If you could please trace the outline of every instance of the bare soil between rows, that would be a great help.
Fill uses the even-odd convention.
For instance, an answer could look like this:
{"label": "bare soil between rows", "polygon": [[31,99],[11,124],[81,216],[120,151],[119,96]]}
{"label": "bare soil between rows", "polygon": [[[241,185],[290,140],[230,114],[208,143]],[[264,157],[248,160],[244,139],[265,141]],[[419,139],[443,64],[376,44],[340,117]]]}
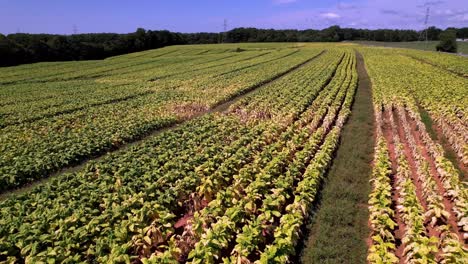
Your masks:
{"label": "bare soil between rows", "polygon": [[395,148],[395,144],[393,136],[396,131],[392,131],[392,127],[390,121],[390,116],[392,113],[384,110],[383,117],[383,135],[385,138],[389,152],[391,162],[392,172],[391,178],[392,192],[392,208],[395,213],[395,222],[397,223],[397,227],[394,231],[395,240],[396,248],[395,253],[396,257],[400,259],[400,263],[404,263],[403,254],[404,246],[402,243],[402,239],[406,230],[406,226],[402,220],[401,214],[397,208],[397,202],[400,198],[399,189],[398,191],[397,184],[396,176],[397,170],[397,164],[396,162],[397,158]]}
{"label": "bare soil between rows", "polygon": [[[401,117],[397,114],[395,109],[385,109],[383,115],[383,134],[386,139],[392,166],[392,192],[393,208],[395,212],[395,220],[397,224],[397,228],[394,232],[397,248],[394,254],[400,259],[400,263],[404,263],[403,251],[405,246],[401,241],[404,235],[406,228],[405,224],[401,218],[402,216],[396,208],[398,199],[400,199],[399,190],[397,186],[395,177],[397,168],[397,158],[395,149],[396,147],[394,137],[398,137],[403,147],[403,152],[408,162],[411,175],[411,179],[416,188],[416,195],[425,212],[429,209],[423,190],[422,183],[418,178],[417,166],[407,138],[405,132]],[[453,206],[452,202],[444,195],[445,191],[439,174],[437,171],[434,158],[430,154],[426,144],[423,142],[415,121],[410,117],[409,113],[405,110],[405,118],[409,126],[411,135],[421,155],[429,164],[430,176],[436,183],[437,187],[435,191],[443,198],[443,202],[446,211],[450,213],[450,217],[443,223],[439,222],[432,226],[427,218],[425,224],[428,236],[441,237],[441,233],[437,228],[440,224],[449,224],[452,232],[458,235],[461,243],[464,243],[460,231],[457,226],[456,216],[452,210]],[[391,117],[393,119],[396,131],[392,130]],[[440,250],[435,256],[440,256],[441,252]]]}
{"label": "bare soil between rows", "polygon": [[446,191],[443,185],[436,168],[435,161],[430,154],[426,145],[422,140],[420,135],[418,132],[417,126],[414,120],[410,117],[408,112],[406,117],[410,125],[412,134],[415,139],[416,143],[420,148],[421,154],[424,158],[429,164],[430,173],[432,177],[435,181],[437,185],[437,192],[443,199],[443,203],[446,211],[450,213],[450,217],[447,222],[451,227],[453,232],[455,232],[460,238],[462,237],[460,231],[457,227],[456,217],[453,210],[453,204],[444,194]]}

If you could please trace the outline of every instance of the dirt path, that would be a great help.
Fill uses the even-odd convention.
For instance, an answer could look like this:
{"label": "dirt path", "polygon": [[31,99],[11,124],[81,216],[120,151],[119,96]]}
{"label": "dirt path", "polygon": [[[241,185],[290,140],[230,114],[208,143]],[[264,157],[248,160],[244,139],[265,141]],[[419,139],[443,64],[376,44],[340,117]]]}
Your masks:
{"label": "dirt path", "polygon": [[99,161],[111,154],[120,152],[139,144],[140,144],[147,139],[177,128],[188,121],[203,117],[203,116],[214,113],[218,113],[226,111],[231,105],[264,86],[272,83],[291,73],[300,69],[325,53],[327,50],[323,50],[322,52],[291,68],[273,77],[262,82],[247,88],[225,101],[221,102],[209,109],[196,113],[189,118],[177,121],[170,125],[150,131],[127,143],[119,146],[114,146],[108,149],[102,151],[81,161],[58,170],[43,178],[22,186],[22,187],[0,193],[0,201],[1,201],[12,195],[24,193],[40,185],[45,184],[52,179],[66,173],[72,173],[82,169],[91,161]]}
{"label": "dirt path", "polygon": [[320,194],[318,210],[311,215],[310,233],[303,247],[298,249],[301,256],[300,262],[305,263],[365,263],[367,257],[368,219],[367,201],[370,190],[369,178],[371,174],[374,144],[374,116],[373,112],[371,83],[365,67],[362,55],[356,52],[359,82],[350,117],[344,127],[341,136],[340,144]]}

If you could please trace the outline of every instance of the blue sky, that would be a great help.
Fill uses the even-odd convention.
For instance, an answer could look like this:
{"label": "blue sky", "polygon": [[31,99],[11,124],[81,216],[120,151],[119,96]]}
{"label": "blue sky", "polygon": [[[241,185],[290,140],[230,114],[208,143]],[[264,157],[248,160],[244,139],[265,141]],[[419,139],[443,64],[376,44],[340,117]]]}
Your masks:
{"label": "blue sky", "polygon": [[320,29],[335,24],[345,27],[366,28],[405,28],[422,29],[426,7],[431,7],[429,24],[443,28],[451,26],[457,27],[468,26],[468,0],[357,0],[353,1],[297,0],[176,0],[136,0],[132,1],[116,0],[0,0],[0,33],[6,34],[19,32],[72,34],[75,27],[79,33],[96,32],[115,32],[119,33],[132,32],[138,27],[155,30],[160,29],[182,32],[218,32],[223,30],[223,20],[227,19],[229,29],[236,27],[274,28],[278,29],[291,28],[299,29],[312,28]]}

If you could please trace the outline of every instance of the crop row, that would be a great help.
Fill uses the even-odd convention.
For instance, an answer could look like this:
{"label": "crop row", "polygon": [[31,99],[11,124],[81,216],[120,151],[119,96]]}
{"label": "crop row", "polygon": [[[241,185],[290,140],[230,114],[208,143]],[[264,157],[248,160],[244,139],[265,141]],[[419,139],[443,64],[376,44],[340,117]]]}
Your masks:
{"label": "crop row", "polygon": [[[275,89],[267,89],[258,90],[243,98],[233,106],[231,111],[235,112],[239,115],[254,118],[264,118],[279,117],[283,113],[289,113],[289,115],[293,115],[292,108],[296,107],[302,99],[300,96],[290,96],[286,91]],[[314,87],[321,87],[327,84],[332,79],[334,71],[341,61],[339,56],[337,56],[338,51],[334,50],[330,50],[315,60],[318,65],[327,65],[320,69],[316,69],[318,73],[323,72],[329,73],[328,78],[322,79],[316,79],[314,74],[300,76],[301,72],[296,72],[289,75],[283,79],[298,83],[296,85],[304,84]],[[291,111],[285,110],[284,107],[290,107]],[[308,103],[302,106],[304,108],[308,106]],[[298,101],[292,104],[291,100]],[[257,100],[251,100],[254,96]],[[294,116],[289,117],[294,118]]]}
{"label": "crop row", "polygon": [[[174,63],[183,62],[187,58],[180,57],[166,56],[170,53],[161,53],[161,50],[155,51],[152,52],[160,55],[156,56],[145,56],[132,60],[113,60],[91,61],[83,61],[72,63],[61,63],[57,65],[53,64],[43,63],[14,67],[12,71],[14,74],[2,78],[2,84],[6,84],[32,82],[39,82],[43,83],[52,81],[76,79],[79,78],[87,78],[105,73],[113,70],[124,69],[128,69],[142,65],[157,63]],[[25,73],[24,69],[30,69]]]}
{"label": "crop row", "polygon": [[[426,110],[441,130],[458,156],[461,163],[466,164],[468,161],[468,126],[467,111],[468,99],[465,94],[468,86],[468,79],[454,75],[445,71],[405,56],[395,56],[387,51],[383,50],[364,49],[363,51],[367,60],[371,63],[370,72],[377,71],[380,77],[374,80],[376,84],[385,87],[393,87],[383,92],[385,100],[392,100],[393,96],[400,95],[410,98]],[[400,71],[404,64],[405,71]],[[438,56],[449,56],[451,55],[442,54]]]}
{"label": "crop row", "polygon": [[266,81],[280,75],[310,58],[318,54],[318,50],[310,50],[274,63],[267,70],[257,69],[238,73],[234,76],[226,76],[214,82],[208,78],[201,78],[197,81],[197,85],[189,85],[173,90],[163,90],[146,94],[149,88],[141,87],[142,95],[110,104],[104,104],[87,107],[83,106],[76,108],[72,112],[40,119],[33,122],[8,126],[2,129],[2,134],[0,138],[0,152],[3,158],[0,162],[0,181],[2,190],[10,189],[46,176],[51,172],[69,164],[75,163],[88,157],[121,145],[140,137],[149,131],[168,125],[187,118],[207,109],[207,105],[196,102],[201,101],[214,105],[261,84]]}
{"label": "crop row", "polygon": [[[313,114],[306,110],[294,123],[289,125],[285,132],[273,143],[261,151],[242,168],[236,168],[232,171],[222,171],[222,175],[215,172],[209,175],[202,181],[201,188],[192,196],[208,203],[206,207],[196,210],[193,217],[185,227],[183,235],[170,237],[168,241],[158,241],[161,245],[148,252],[144,255],[143,262],[176,262],[188,258],[193,263],[214,263],[224,257],[225,261],[248,261],[248,256],[252,261],[252,254],[257,255],[272,236],[276,226],[288,204],[294,197],[294,186],[298,184],[307,165],[317,152],[320,158],[329,149],[324,147],[320,150],[320,144],[330,138],[325,136],[331,130],[345,96],[353,93],[347,91],[350,80],[346,83],[344,79],[351,68],[349,53],[346,62],[339,66],[337,73],[330,84],[312,103],[311,107],[315,106],[328,111],[319,111]],[[170,233],[176,226],[167,221],[167,225],[159,223],[158,227],[165,234]],[[206,192],[206,185],[213,182],[218,182],[216,196]],[[141,248],[148,248],[151,244],[145,243],[145,236],[141,236],[136,243]],[[229,252],[229,248],[233,249],[231,256],[221,256],[222,252]],[[168,249],[164,249],[165,242],[170,244]],[[154,237],[149,237],[146,240],[153,241]],[[294,246],[294,241],[290,241],[290,246]],[[286,123],[296,119],[287,119]],[[283,252],[288,255],[294,252]],[[345,101],[350,100],[349,95]]]}
{"label": "crop row", "polygon": [[[239,54],[215,55],[191,57],[187,58],[172,57],[170,53],[169,57],[163,60],[158,58],[153,60],[155,62],[146,63],[139,66],[135,66],[115,69],[107,71],[103,74],[101,73],[94,76],[101,82],[130,81],[152,81],[164,78],[173,78],[179,76],[193,76],[193,73],[198,72],[209,72],[210,69],[225,68],[224,66],[240,67],[243,65],[263,61],[273,57],[278,54],[274,54],[267,52],[246,52]],[[286,53],[287,51],[282,52]]]}
{"label": "crop row", "polygon": [[[79,79],[92,79],[100,77],[122,74],[140,72],[154,72],[152,77],[163,76],[167,74],[190,69],[194,67],[202,68],[206,65],[218,61],[221,63],[224,59],[227,62],[235,63],[249,57],[255,57],[259,54],[263,54],[271,52],[273,50],[247,50],[241,53],[235,52],[210,53],[201,55],[197,54],[200,50],[187,47],[168,47],[166,48],[125,55],[120,58],[111,58],[100,61],[91,61],[52,63],[40,63],[28,65],[23,65],[11,68],[12,70],[6,71],[0,70],[0,77],[2,77],[1,84],[44,83],[54,81],[59,81]],[[287,53],[288,49],[280,49]],[[190,66],[184,68],[184,65]]]}
{"label": "crop row", "polygon": [[450,54],[437,53],[424,51],[412,50],[404,50],[400,51],[404,54],[423,61],[448,70],[468,78],[468,70],[466,66],[466,58]]}
{"label": "crop row", "polygon": [[[431,66],[403,57],[394,58],[391,62],[385,60],[385,56],[379,55],[376,50],[365,49],[366,63],[371,76],[374,90],[374,104],[377,128],[377,142],[374,159],[374,168],[371,181],[373,188],[369,198],[371,237],[368,258],[369,263],[397,263],[403,261],[409,263],[465,263],[468,259],[466,245],[468,210],[466,199],[468,193],[465,184],[460,181],[460,177],[453,165],[445,156],[443,148],[430,137],[418,111],[418,102],[436,116],[443,109],[448,109],[454,98],[450,97],[460,92],[459,88],[453,87],[447,91],[437,91],[431,86],[416,86],[423,84],[427,73],[432,72],[431,80],[441,76],[459,85],[464,81],[455,75],[450,75]],[[457,116],[457,122],[463,123],[454,111],[450,111],[449,115]],[[404,73],[400,70],[397,76],[397,69],[405,64]]]}
{"label": "crop row", "polygon": [[[117,82],[113,82],[106,78],[95,81],[91,80],[77,80],[43,83],[26,83],[10,85],[2,89],[2,118],[0,121],[0,125],[18,124],[27,121],[36,120],[46,116],[56,115],[64,112],[68,112],[85,107],[111,101],[116,98],[141,92],[139,87],[143,87],[144,92],[150,90],[155,90],[168,86],[161,82],[151,85],[144,82],[149,78],[144,76],[147,74],[153,76],[158,73],[148,70],[136,69],[133,78],[129,78],[118,72],[115,73],[121,81]],[[218,57],[210,67],[218,67],[218,71],[222,70],[228,71],[232,68],[241,67],[247,63],[259,63],[258,60],[248,61],[265,53],[258,54],[254,53],[246,57],[241,55],[240,58],[247,62],[240,63],[237,57],[232,60],[225,61]],[[204,65],[203,61],[200,59],[193,64],[182,60],[179,67],[186,70],[196,71],[198,66]],[[156,61],[154,67],[169,72],[175,72],[179,69],[172,66],[175,64],[163,63]],[[193,74],[182,74],[183,78],[193,79],[195,75]],[[225,64],[231,64],[234,66],[224,67],[220,67]],[[171,77],[170,85],[176,85]],[[200,78],[201,74],[199,71],[197,78]],[[141,85],[136,83],[141,81]],[[137,67],[131,67],[132,70]],[[39,90],[41,94],[38,95]]]}
{"label": "crop row", "polygon": [[[42,83],[24,83],[6,86],[1,92],[2,96],[1,105],[5,107],[1,122],[8,124],[19,123],[24,120],[34,120],[42,116],[80,108],[84,104],[92,105],[100,101],[108,101],[113,94],[98,93],[104,90],[127,89],[127,93],[138,92],[134,91],[133,86],[143,86],[153,90],[168,87],[174,88],[178,86],[173,75],[179,76],[185,79],[200,79],[201,75],[214,76],[220,72],[228,73],[234,70],[261,64],[269,61],[281,59],[286,55],[290,55],[291,51],[287,50],[283,52],[271,53],[246,52],[239,55],[231,55],[229,59],[218,57],[207,59],[203,57],[193,61],[182,60],[178,63],[172,64],[167,62],[155,61],[149,65],[153,68],[143,69],[134,66],[130,67],[133,73],[125,75],[122,71],[108,71],[105,78],[93,81],[89,74],[84,76],[89,80],[76,80]],[[159,75],[170,74],[171,80],[160,82],[150,85],[145,82],[151,78]],[[105,67],[112,67],[111,63]],[[113,74],[117,78],[110,78]],[[144,85],[135,85],[139,82]],[[41,94],[37,95],[40,90]]]}
{"label": "crop row", "polygon": [[[140,234],[152,233],[156,239],[161,232],[164,221],[177,221],[192,204],[183,202],[201,186],[203,175],[197,168],[226,161],[232,162],[230,166],[216,165],[216,172],[220,168],[231,169],[233,165],[241,169],[244,161],[276,140],[289,126],[271,119],[246,122],[233,112],[229,114],[215,114],[189,122],[174,130],[149,139],[123,152],[112,154],[98,162],[92,162],[85,168],[72,174],[65,174],[51,180],[48,184],[34,189],[25,194],[9,198],[1,202],[0,217],[0,260],[12,260],[33,262],[42,261],[52,261],[70,263],[83,261],[92,262],[126,261],[139,256],[132,238]],[[296,71],[305,74],[311,74],[324,81],[298,82],[295,86],[287,76],[259,89],[283,90],[293,97],[300,96],[301,100],[295,110],[298,117],[304,109],[304,102],[311,102],[324,87],[314,85],[321,84],[325,85],[335,70],[328,67],[326,71],[319,71],[328,63],[325,61],[308,63]],[[335,64],[342,54],[334,53]],[[295,108],[285,106],[283,111],[289,111]],[[288,135],[294,136],[293,129]],[[328,125],[334,120],[327,120]],[[201,207],[206,202],[201,200]]]}
{"label": "crop row", "polygon": [[[152,92],[149,88],[142,85],[106,85],[93,83],[79,84],[74,86],[74,82],[68,83],[55,83],[48,85],[50,90],[46,92],[51,96],[43,100],[35,100],[31,102],[27,102],[22,104],[17,103],[3,106],[0,112],[2,118],[0,121],[0,128],[11,125],[15,125],[32,122],[41,119],[78,111],[86,108],[123,101],[147,94]],[[62,94],[56,90],[69,88],[71,86],[75,87],[74,91]],[[51,85],[55,89],[50,89]]]}
{"label": "crop row", "polygon": [[[99,85],[100,83],[109,84],[106,78],[113,75],[124,76],[125,71],[131,71],[135,77],[129,80],[133,82],[138,81],[146,81],[145,74],[149,73],[153,76],[163,75],[169,73],[173,73],[182,70],[202,68],[207,63],[212,66],[222,65],[224,63],[231,63],[235,65],[241,60],[248,60],[256,57],[262,54],[249,52],[245,54],[228,57],[226,56],[222,57],[218,56],[214,57],[201,57],[191,61],[180,59],[176,60],[170,57],[162,60],[143,58],[145,68],[135,66],[131,64],[136,62],[130,62],[124,69],[120,70],[114,66],[115,62],[102,62],[103,67],[102,71],[92,67],[83,67],[78,63],[73,69],[75,74],[83,70],[88,71],[95,71],[101,74],[100,80],[93,81],[99,77],[94,77],[88,72],[83,72],[84,79],[80,80],[72,76],[67,78],[67,75],[61,74],[62,80],[58,80],[46,82],[40,74],[37,78],[41,81],[36,83],[28,82],[23,82],[8,85],[1,91],[2,95],[1,103],[4,104],[21,102],[24,100],[28,101],[32,98],[36,99],[46,97],[71,94],[76,94],[75,87],[79,87],[85,85]],[[55,85],[56,82],[63,84],[69,83],[70,87],[67,88]],[[36,93],[41,90],[40,96]],[[120,84],[130,82],[120,82]],[[172,59],[174,62],[167,61]]]}
{"label": "crop row", "polygon": [[[130,230],[139,230],[140,225],[128,226],[132,223],[145,222],[154,214],[158,212],[155,203],[174,203],[176,198],[171,193],[162,190],[170,190],[173,183],[192,168],[220,150],[213,147],[236,139],[236,135],[248,132],[235,119],[218,119],[213,117],[203,119],[193,124],[189,124],[176,131],[162,135],[120,155],[112,155],[97,164],[92,164],[80,172],[59,177],[43,188],[38,188],[28,194],[2,202],[0,246],[2,255],[19,256],[23,259],[29,256],[52,258],[55,252],[61,256],[57,259],[72,262],[85,259],[86,255],[107,255],[114,246],[125,247]],[[111,238],[111,233],[122,234]]]}

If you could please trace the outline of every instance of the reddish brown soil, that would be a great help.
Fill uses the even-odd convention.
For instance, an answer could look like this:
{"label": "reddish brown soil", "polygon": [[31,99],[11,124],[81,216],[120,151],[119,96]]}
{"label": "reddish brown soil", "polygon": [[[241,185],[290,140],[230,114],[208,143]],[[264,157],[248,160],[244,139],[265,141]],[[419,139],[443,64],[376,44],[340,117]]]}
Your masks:
{"label": "reddish brown soil", "polygon": [[401,120],[400,119],[398,114],[394,112],[394,119],[397,125],[398,132],[400,140],[404,147],[404,153],[407,160],[410,166],[409,166],[411,173],[411,177],[416,187],[416,191],[417,197],[419,201],[423,207],[425,212],[427,209],[427,203],[423,195],[423,191],[422,185],[419,181],[417,175],[418,175],[417,170],[417,166],[415,161],[415,157],[413,157],[412,152],[405,134],[405,131]]}
{"label": "reddish brown soil", "polygon": [[201,210],[208,205],[208,201],[204,199],[200,200],[190,198],[185,210],[186,213],[173,225],[176,230],[176,236],[175,236],[178,247],[181,251],[178,257],[178,262],[183,263],[186,261],[189,253],[193,248],[197,241],[193,235],[191,223],[194,217],[194,212]]}
{"label": "reddish brown soil", "polygon": [[406,226],[402,220],[400,214],[396,208],[397,201],[400,197],[398,190],[396,190],[397,185],[395,176],[397,169],[395,147],[395,143],[393,140],[393,134],[389,119],[389,112],[385,111],[382,116],[383,120],[383,135],[386,139],[390,157],[391,161],[392,171],[392,192],[393,208],[395,212],[395,220],[397,224],[397,228],[394,232],[397,247],[395,253],[395,255],[400,259],[399,263],[404,263],[404,259],[403,254],[404,246],[401,241],[405,232]]}
{"label": "reddish brown soil", "polygon": [[[399,191],[395,189],[397,188],[395,176],[397,167],[395,145],[393,138],[396,132],[403,146],[403,151],[408,161],[411,173],[411,177],[416,188],[416,193],[417,197],[425,211],[427,210],[427,202],[423,195],[422,183],[418,180],[417,176],[416,163],[407,139],[405,133],[403,125],[396,111],[389,111],[386,109],[382,115],[383,121],[383,135],[387,142],[392,166],[392,187],[393,185],[392,197],[395,208],[399,197]],[[429,153],[427,146],[423,142],[416,125],[415,121],[411,119],[408,113],[405,111],[407,121],[410,126],[411,134],[419,148],[421,155],[430,164],[430,173],[437,185],[437,193],[443,197],[443,202],[446,210],[450,212],[450,216],[447,222],[455,233],[459,236],[460,242],[465,243],[456,224],[456,218],[452,210],[453,206],[451,201],[444,196],[445,191],[435,165],[435,161]],[[404,258],[403,254],[404,246],[401,241],[405,231],[405,225],[401,219],[401,214],[395,209],[395,220],[397,224],[397,228],[394,233],[397,243],[397,248],[395,252],[396,256],[400,259],[399,263],[404,263]],[[436,228],[438,225],[446,223],[439,223],[432,227],[427,223],[426,227],[429,236],[440,237],[440,233]],[[390,122],[390,115],[392,115],[396,126],[397,131],[393,131]],[[438,252],[436,256],[439,257],[441,252]]]}
{"label": "reddish brown soil", "polygon": [[193,219],[193,214],[190,213],[185,215],[181,218],[174,224],[174,228],[177,229],[182,228],[186,226],[189,220]]}
{"label": "reddish brown soil", "polygon": [[[437,142],[442,145],[445,150],[449,150],[454,153],[457,165],[461,172],[461,180],[468,180],[468,167],[464,165],[459,156],[458,156],[446,137],[443,133],[441,128],[434,122],[432,126],[433,131],[437,134]],[[441,139],[446,139],[444,140],[439,140]]]}
{"label": "reddish brown soil", "polygon": [[451,201],[444,196],[444,194],[446,191],[442,183],[439,175],[436,168],[434,159],[432,157],[429,153],[428,149],[426,145],[422,140],[416,125],[416,122],[407,114],[406,118],[411,128],[412,133],[416,143],[420,146],[421,153],[425,160],[429,162],[430,173],[437,185],[437,192],[443,199],[443,203],[445,207],[446,211],[450,212],[450,216],[447,222],[451,227],[451,231],[456,233],[459,237],[461,242],[463,243],[463,239],[461,235],[460,231],[457,227],[456,218],[453,211],[453,205]]}
{"label": "reddish brown soil", "polygon": [[170,112],[175,114],[180,118],[185,119],[189,119],[194,117],[208,110],[208,106],[197,103],[189,102],[187,102],[185,103],[174,104],[167,107]]}
{"label": "reddish brown soil", "polygon": [[[417,175],[417,166],[415,161],[415,157],[413,157],[411,149],[408,141],[406,137],[402,121],[397,113],[394,113],[394,119],[397,124],[398,131],[400,140],[403,145],[404,149],[404,153],[406,158],[408,162],[411,173],[411,178],[416,188],[416,195],[418,200],[423,208],[423,212],[427,212],[427,202],[423,194],[423,189],[422,184],[419,180]],[[430,224],[426,222],[425,225],[429,237],[435,237],[440,238],[441,232],[437,230],[435,226],[431,226]],[[439,252],[435,255],[438,256],[442,253],[439,248]]]}

